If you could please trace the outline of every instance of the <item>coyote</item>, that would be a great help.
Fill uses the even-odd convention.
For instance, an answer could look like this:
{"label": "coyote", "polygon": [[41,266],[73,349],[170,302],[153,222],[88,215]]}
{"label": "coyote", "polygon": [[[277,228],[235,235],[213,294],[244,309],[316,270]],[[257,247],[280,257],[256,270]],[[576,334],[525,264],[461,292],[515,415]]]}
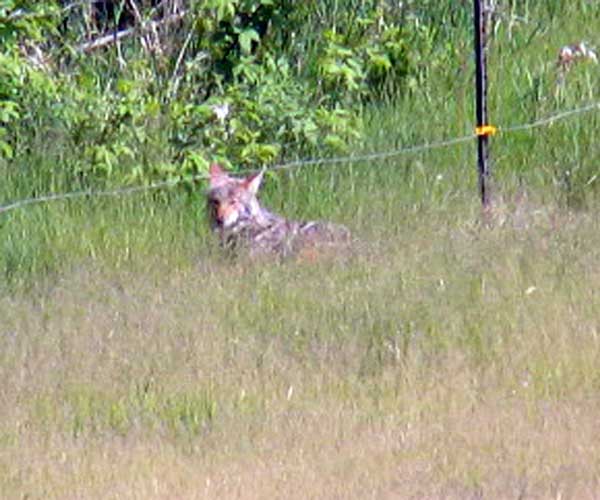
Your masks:
{"label": "coyote", "polygon": [[321,247],[336,246],[349,242],[351,234],[346,227],[322,221],[301,222],[289,220],[272,213],[260,205],[257,196],[263,177],[264,171],[241,179],[230,176],[217,163],[210,166],[209,175],[208,208],[212,229],[219,234],[221,243],[225,248],[236,249],[244,245],[252,256],[268,254],[284,257],[301,254],[314,255]]}

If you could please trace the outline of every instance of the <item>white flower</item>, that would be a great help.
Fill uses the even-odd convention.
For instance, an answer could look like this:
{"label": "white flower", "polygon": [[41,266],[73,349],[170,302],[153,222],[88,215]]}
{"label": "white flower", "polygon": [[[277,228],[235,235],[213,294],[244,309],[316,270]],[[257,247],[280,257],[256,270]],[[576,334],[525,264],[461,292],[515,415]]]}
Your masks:
{"label": "white flower", "polygon": [[214,105],[212,106],[212,110],[215,116],[219,121],[224,122],[229,115],[230,113],[230,106],[227,102],[222,104]]}

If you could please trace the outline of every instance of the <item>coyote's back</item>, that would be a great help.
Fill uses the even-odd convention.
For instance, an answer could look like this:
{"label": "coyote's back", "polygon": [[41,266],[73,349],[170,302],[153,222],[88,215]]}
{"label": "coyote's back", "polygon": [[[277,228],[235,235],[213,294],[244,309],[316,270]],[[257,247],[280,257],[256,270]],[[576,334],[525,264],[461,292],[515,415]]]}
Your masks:
{"label": "coyote's back", "polygon": [[284,256],[300,254],[312,255],[327,247],[337,247],[349,243],[350,233],[346,227],[323,221],[313,221],[305,222],[289,220],[271,212],[260,205],[257,196],[263,176],[263,172],[240,179],[230,176],[218,165],[213,164],[210,169],[208,200],[209,214],[213,230],[218,233],[222,244],[228,248],[246,247],[252,255],[269,254]]}

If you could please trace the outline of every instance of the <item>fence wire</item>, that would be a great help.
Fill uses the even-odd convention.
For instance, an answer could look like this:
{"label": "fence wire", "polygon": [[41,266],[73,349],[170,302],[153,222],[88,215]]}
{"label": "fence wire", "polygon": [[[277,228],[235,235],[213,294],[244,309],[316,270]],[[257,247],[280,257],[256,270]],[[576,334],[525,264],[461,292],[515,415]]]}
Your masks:
{"label": "fence wire", "polygon": [[[286,170],[310,166],[329,165],[353,163],[366,161],[381,160],[462,144],[474,139],[478,136],[474,133],[468,135],[380,152],[325,158],[315,158],[293,161],[271,166],[266,170]],[[158,182],[145,185],[127,187],[110,190],[86,190],[64,193],[52,194],[17,200],[0,207],[0,215],[26,206],[56,201],[87,197],[108,197],[121,196],[175,186],[187,182],[201,181],[209,178],[208,174],[202,173],[191,177]],[[530,130],[536,128],[550,125],[558,121],[577,115],[600,109],[600,101],[585,106],[557,113],[526,124],[520,124],[503,127],[498,127],[499,133],[507,133]]]}

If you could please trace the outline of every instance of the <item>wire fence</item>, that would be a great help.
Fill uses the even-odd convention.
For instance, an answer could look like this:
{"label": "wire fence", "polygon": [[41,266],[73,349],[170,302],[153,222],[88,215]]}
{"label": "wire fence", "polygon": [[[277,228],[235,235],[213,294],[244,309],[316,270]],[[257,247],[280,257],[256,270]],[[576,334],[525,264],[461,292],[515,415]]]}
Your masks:
{"label": "wire fence", "polygon": [[[303,159],[271,166],[266,170],[288,170],[312,165],[316,166],[354,163],[366,161],[381,160],[453,146],[471,141],[477,137],[476,132],[468,135],[433,142],[429,142],[386,151],[336,157]],[[175,186],[186,182],[208,180],[208,174],[203,173],[191,177],[164,181],[143,185],[120,188],[109,190],[86,190],[64,193],[52,194],[17,200],[0,207],[1,214],[28,206],[62,200],[67,200],[85,197],[108,197],[121,196]],[[525,131],[544,126],[548,126],[558,121],[580,114],[600,110],[600,102],[595,102],[584,106],[560,112],[529,123],[498,127],[499,133],[505,133]]]}

